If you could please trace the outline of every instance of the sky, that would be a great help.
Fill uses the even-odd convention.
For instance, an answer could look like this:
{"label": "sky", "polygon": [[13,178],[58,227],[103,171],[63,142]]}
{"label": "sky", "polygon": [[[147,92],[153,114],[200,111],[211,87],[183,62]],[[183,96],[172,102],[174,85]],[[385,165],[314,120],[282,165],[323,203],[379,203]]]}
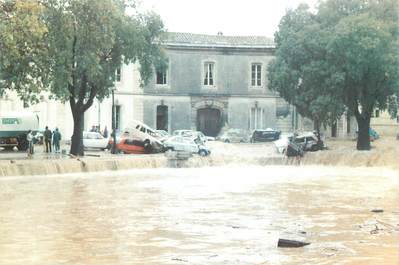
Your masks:
{"label": "sky", "polygon": [[219,31],[226,35],[236,35],[240,36],[253,35],[270,37],[274,37],[274,32],[277,31],[279,22],[282,17],[288,8],[295,8],[301,3],[306,3],[313,8],[316,4],[318,0],[141,0],[140,9],[145,10],[153,10],[160,15],[168,31],[173,32],[184,32],[216,35]]}

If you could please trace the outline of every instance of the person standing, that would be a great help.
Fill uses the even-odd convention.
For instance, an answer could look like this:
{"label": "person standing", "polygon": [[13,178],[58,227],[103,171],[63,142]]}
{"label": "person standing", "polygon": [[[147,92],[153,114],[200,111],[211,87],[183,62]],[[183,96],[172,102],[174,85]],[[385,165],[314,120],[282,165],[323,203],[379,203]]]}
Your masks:
{"label": "person standing", "polygon": [[107,126],[105,126],[103,133],[103,137],[106,138],[108,138],[108,133]]}
{"label": "person standing", "polygon": [[48,129],[48,126],[45,127],[44,137],[46,152],[47,153],[52,152],[52,147],[51,143],[52,139],[52,134],[51,130]]}
{"label": "person standing", "polygon": [[26,139],[28,143],[28,157],[32,157],[32,156],[34,152],[34,142],[33,144],[34,137],[31,130],[29,130],[27,135]]}
{"label": "person standing", "polygon": [[56,152],[57,154],[60,150],[60,145],[61,135],[58,129],[59,128],[56,128],[53,134],[53,142],[55,154]]}

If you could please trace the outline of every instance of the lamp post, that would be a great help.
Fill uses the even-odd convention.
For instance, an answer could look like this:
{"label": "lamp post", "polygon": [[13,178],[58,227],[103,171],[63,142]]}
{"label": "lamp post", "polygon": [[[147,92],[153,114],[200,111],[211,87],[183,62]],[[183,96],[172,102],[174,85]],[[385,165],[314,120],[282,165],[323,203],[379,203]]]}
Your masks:
{"label": "lamp post", "polygon": [[113,140],[111,149],[111,153],[114,154],[116,153],[116,142],[115,119],[115,108],[114,93],[115,89],[114,87],[111,91],[112,99],[112,134]]}

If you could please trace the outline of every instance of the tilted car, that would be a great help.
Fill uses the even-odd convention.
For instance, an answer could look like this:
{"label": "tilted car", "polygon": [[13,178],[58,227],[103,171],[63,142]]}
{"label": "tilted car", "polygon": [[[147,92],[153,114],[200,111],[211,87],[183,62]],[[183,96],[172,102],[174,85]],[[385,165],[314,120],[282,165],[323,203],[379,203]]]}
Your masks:
{"label": "tilted car", "polygon": [[264,129],[266,130],[260,129],[254,130],[250,139],[250,140],[252,143],[257,142],[268,142],[278,140],[280,137],[281,131],[277,131],[270,128]]}
{"label": "tilted car", "polygon": [[308,132],[299,135],[294,138],[294,142],[298,144],[302,147],[304,151],[317,151],[323,149],[324,144],[322,140],[320,144],[318,144],[318,139],[316,135],[312,132]]}
{"label": "tilted car", "polygon": [[201,156],[206,156],[210,154],[211,152],[208,148],[199,142],[197,142],[193,139],[180,136],[174,136],[164,141],[165,149],[167,150],[178,151],[182,151],[199,154]]}

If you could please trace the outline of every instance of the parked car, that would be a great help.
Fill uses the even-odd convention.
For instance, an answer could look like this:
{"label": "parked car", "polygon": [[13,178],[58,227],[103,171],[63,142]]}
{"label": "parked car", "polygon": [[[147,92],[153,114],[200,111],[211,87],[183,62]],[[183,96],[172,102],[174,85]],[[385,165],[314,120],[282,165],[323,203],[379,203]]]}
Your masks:
{"label": "parked car", "polygon": [[294,142],[302,146],[302,149],[305,151],[315,151],[320,150],[324,148],[324,144],[322,140],[320,144],[318,144],[318,139],[314,132],[307,132],[297,136],[294,138]]}
{"label": "parked car", "polygon": [[244,130],[240,129],[230,129],[225,132],[219,137],[220,140],[226,143],[240,143],[249,142],[249,139],[248,132]]}
{"label": "parked car", "polygon": [[281,138],[273,142],[275,145],[278,152],[283,154],[286,152],[288,144],[294,139],[294,134],[290,133],[291,134],[284,134],[279,137]]}
{"label": "parked car", "polygon": [[202,132],[198,131],[188,130],[177,130],[173,132],[174,137],[175,136],[180,136],[186,138],[194,139],[198,139],[200,140],[202,144],[206,142],[207,141],[216,139],[213,137],[205,136]]}
{"label": "parked car", "polygon": [[281,131],[277,131],[270,128],[266,128],[268,129],[262,130],[258,129],[253,131],[252,135],[250,139],[250,140],[252,143],[257,142],[265,142],[274,141],[280,138]]}
{"label": "parked car", "polygon": [[323,140],[319,145],[318,143],[318,139],[314,132],[307,132],[299,135],[289,134],[281,135],[280,139],[276,141],[274,141],[274,143],[279,153],[283,153],[283,154],[287,152],[289,144],[294,143],[291,148],[297,150],[297,152],[299,152],[297,147],[294,145],[297,145],[301,147],[302,151],[315,151],[320,150],[324,148],[324,144]]}
{"label": "parked car", "polygon": [[195,137],[195,131],[191,130],[176,130],[173,132],[173,136],[178,136],[192,138],[190,137]]}
{"label": "parked car", "polygon": [[167,131],[163,130],[155,130],[157,136],[155,137],[162,142],[169,138],[170,136],[170,135]]}
{"label": "parked car", "polygon": [[103,150],[107,149],[108,145],[108,139],[103,137],[100,133],[96,132],[83,132],[83,145],[85,149],[99,149]]}
{"label": "parked car", "polygon": [[212,152],[207,147],[200,142],[196,142],[193,138],[189,138],[180,136],[173,136],[165,141],[164,143],[166,150],[183,151],[200,154],[198,155],[202,156],[206,156],[210,154]]}

